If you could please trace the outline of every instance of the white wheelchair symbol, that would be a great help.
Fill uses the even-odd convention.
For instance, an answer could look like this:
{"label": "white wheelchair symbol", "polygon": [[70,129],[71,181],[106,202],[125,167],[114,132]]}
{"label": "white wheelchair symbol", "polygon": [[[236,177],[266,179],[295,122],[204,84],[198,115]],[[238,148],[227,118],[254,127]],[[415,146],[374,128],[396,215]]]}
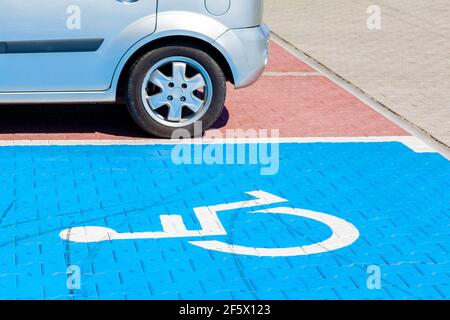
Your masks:
{"label": "white wheelchair symbol", "polygon": [[[247,208],[278,203],[287,202],[287,200],[263,191],[246,192],[257,199],[246,201],[195,208],[193,210],[201,226],[201,230],[187,230],[181,215],[160,215],[163,231],[157,232],[147,232],[121,233],[109,228],[92,226],[76,227],[64,230],[58,235],[64,240],[82,243],[123,240],[178,238],[186,238],[216,236],[225,236],[227,233],[218,216],[218,212]],[[254,211],[251,213],[262,214],[276,214],[291,215],[311,219],[327,225],[332,231],[332,235],[324,241],[308,245],[283,248],[261,248],[241,246],[213,240],[189,241],[190,244],[206,249],[232,254],[265,257],[283,257],[308,255],[328,252],[349,246],[359,238],[359,231],[354,225],[340,218],[328,214],[301,209],[286,207],[279,207],[270,209]]]}

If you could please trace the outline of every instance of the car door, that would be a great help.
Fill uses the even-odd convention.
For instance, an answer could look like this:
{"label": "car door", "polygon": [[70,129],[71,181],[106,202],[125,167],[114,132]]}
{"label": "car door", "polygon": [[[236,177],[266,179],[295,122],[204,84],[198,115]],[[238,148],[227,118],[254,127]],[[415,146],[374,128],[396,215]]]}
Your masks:
{"label": "car door", "polygon": [[110,87],[115,68],[123,55],[132,45],[142,38],[154,32],[156,27],[156,18],[157,0],[42,0],[38,1],[22,0],[0,0],[0,92],[73,91],[102,91]]}

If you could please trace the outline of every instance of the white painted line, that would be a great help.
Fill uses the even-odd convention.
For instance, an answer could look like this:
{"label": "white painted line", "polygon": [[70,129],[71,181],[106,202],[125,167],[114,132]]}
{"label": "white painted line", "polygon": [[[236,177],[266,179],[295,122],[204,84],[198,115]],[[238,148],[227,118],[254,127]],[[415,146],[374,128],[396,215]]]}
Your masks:
{"label": "white painted line", "polygon": [[402,143],[417,153],[433,153],[437,151],[425,141],[414,136],[387,136],[385,137],[297,137],[275,138],[227,138],[223,139],[205,138],[178,140],[150,139],[122,140],[10,140],[0,140],[0,147],[9,146],[90,146],[110,146],[133,145],[175,145],[192,144],[196,145],[201,144],[257,144],[265,143],[269,144],[278,143],[368,143],[391,142],[398,142]]}
{"label": "white painted line", "polygon": [[227,234],[218,216],[216,211],[212,210],[208,207],[199,207],[193,209],[201,227],[201,232],[205,234],[205,235],[209,234],[216,235],[225,235]]}
{"label": "white painted line", "polygon": [[264,257],[283,257],[308,255],[327,252],[343,248],[349,246],[358,239],[360,234],[357,228],[349,222],[341,218],[327,214],[302,209],[283,207],[264,210],[260,210],[253,213],[266,213],[296,216],[314,220],[322,223],[328,226],[333,232],[329,238],[321,242],[309,245],[284,248],[260,248],[240,246],[218,241],[190,241],[189,243],[205,249],[234,254],[255,256]]}
{"label": "white painted line", "polygon": [[[217,211],[227,211],[240,208],[247,208],[289,201],[282,198],[263,191],[259,190],[246,193],[257,198],[253,200],[222,204],[193,209],[203,229],[196,231],[187,231],[180,215],[164,215],[160,216],[164,232],[151,232],[121,233],[109,228],[93,226],[88,226],[66,229],[60,233],[60,237],[64,240],[84,243],[119,240],[155,239],[172,238],[179,238],[228,235],[217,215]],[[231,244],[214,240],[189,241],[190,244],[209,250],[213,250],[226,253],[264,257],[282,257],[308,255],[336,250],[350,245],[358,239],[360,234],[357,228],[349,222],[341,218],[324,213],[289,207],[281,207],[250,212],[252,214],[269,214],[290,215],[315,220],[327,225],[332,231],[332,235],[326,240],[313,244],[302,246],[279,248],[249,247]]]}
{"label": "white painted line", "polygon": [[207,207],[217,212],[222,211],[226,211],[244,208],[267,205],[276,203],[287,202],[288,200],[282,198],[263,191],[257,191],[247,192],[247,194],[251,196],[256,198],[255,200],[251,200],[239,202],[211,206]]}
{"label": "white painted line", "polygon": [[162,227],[164,232],[169,233],[184,233],[188,230],[187,229],[183,221],[183,220],[182,216],[178,215],[161,215],[160,218]]}
{"label": "white painted line", "polygon": [[403,137],[400,142],[401,142],[412,150],[416,152],[417,153],[437,153],[436,149],[431,146],[421,139],[417,137],[413,136],[409,136],[407,137]]}
{"label": "white painted line", "polygon": [[70,228],[60,232],[61,239],[76,242],[86,243],[117,240],[178,238],[189,237],[216,236],[221,236],[228,235],[217,214],[220,211],[227,211],[240,208],[246,208],[283,202],[287,202],[287,200],[263,191],[258,190],[246,193],[257,199],[238,202],[202,207],[194,208],[194,212],[201,226],[201,230],[187,230],[181,216],[179,215],[161,215],[160,220],[162,225],[163,231],[151,232],[134,232],[120,233],[112,229],[98,226],[85,226]]}

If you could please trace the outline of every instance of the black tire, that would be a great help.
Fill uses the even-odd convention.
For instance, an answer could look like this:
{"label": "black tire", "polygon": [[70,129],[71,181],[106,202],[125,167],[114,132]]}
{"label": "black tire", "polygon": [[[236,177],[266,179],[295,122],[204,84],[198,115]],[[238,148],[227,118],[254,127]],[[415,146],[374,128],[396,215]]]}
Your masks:
{"label": "black tire", "polygon": [[[146,132],[158,137],[167,138],[171,138],[174,131],[178,129],[184,129],[190,133],[191,137],[203,135],[204,131],[212,126],[220,116],[223,110],[226,96],[226,79],[222,70],[216,61],[198,47],[185,45],[171,45],[164,47],[152,50],[137,60],[131,67],[125,95],[129,112],[136,123]],[[162,60],[174,56],[179,56],[189,58],[196,61],[206,70],[211,79],[213,92],[211,103],[207,111],[199,120],[202,124],[202,132],[194,132],[194,124],[190,124],[182,127],[173,127],[159,123],[149,115],[145,108],[141,95],[141,89],[147,72],[157,63]]]}

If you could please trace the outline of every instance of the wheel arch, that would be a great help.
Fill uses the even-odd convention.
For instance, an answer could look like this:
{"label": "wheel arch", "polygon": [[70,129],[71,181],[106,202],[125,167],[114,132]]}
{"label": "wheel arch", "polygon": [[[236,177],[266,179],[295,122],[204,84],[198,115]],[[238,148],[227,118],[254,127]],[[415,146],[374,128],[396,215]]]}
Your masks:
{"label": "wheel arch", "polygon": [[221,51],[209,42],[203,39],[190,35],[169,35],[152,40],[139,47],[127,60],[120,71],[115,90],[116,90],[116,101],[123,101],[123,95],[130,69],[135,62],[141,57],[151,51],[168,45],[188,45],[197,47],[203,50],[211,56],[218,64],[224,73],[226,80],[234,84],[234,78],[232,69],[227,59]]}

